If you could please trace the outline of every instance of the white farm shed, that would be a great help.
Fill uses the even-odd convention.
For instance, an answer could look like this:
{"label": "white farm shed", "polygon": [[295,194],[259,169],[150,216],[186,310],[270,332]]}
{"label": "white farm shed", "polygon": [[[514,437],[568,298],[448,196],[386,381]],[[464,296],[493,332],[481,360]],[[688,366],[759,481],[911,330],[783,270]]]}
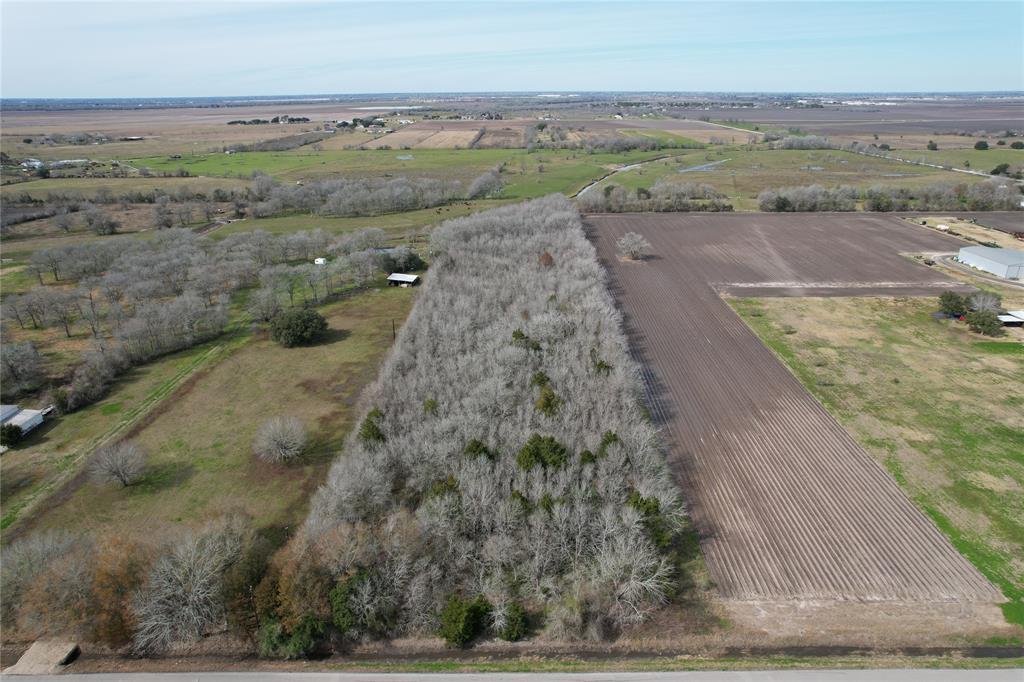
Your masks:
{"label": "white farm shed", "polygon": [[39,410],[22,409],[16,405],[0,405],[0,422],[4,425],[11,424],[20,426],[22,433],[27,433],[42,423],[43,419],[43,412]]}
{"label": "white farm shed", "polygon": [[958,260],[967,265],[1009,279],[1021,279],[1024,275],[1024,251],[1009,249],[980,246],[962,247],[959,253]]}
{"label": "white farm shed", "polygon": [[416,286],[420,281],[420,277],[417,275],[401,273],[393,273],[389,275],[387,279],[389,286],[399,286],[403,287]]}

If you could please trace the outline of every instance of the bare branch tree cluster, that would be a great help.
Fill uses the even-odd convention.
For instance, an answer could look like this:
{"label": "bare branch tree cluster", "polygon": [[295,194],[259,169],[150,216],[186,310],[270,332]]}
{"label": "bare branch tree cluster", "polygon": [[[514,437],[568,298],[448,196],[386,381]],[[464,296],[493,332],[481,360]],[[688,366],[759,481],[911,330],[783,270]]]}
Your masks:
{"label": "bare branch tree cluster", "polygon": [[346,593],[345,613],[377,622],[376,635],[431,630],[450,595],[484,593],[493,604],[521,598],[563,625],[571,636],[596,636],[641,619],[665,600],[673,580],[669,559],[650,530],[655,519],[674,530],[683,516],[682,502],[666,468],[658,437],[640,405],[641,386],[638,369],[630,358],[619,315],[604,285],[605,275],[570,203],[560,195],[447,222],[435,231],[430,248],[434,257],[426,284],[376,383],[369,389],[363,425],[352,434],[313,503],[309,517],[291,549],[295,557],[308,557],[339,580],[369,566],[370,575]]}

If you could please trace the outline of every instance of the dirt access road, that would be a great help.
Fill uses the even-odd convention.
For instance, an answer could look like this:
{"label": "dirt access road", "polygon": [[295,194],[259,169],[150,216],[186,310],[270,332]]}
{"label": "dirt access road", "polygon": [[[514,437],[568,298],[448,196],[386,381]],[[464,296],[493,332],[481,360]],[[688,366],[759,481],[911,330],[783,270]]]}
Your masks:
{"label": "dirt access road", "polygon": [[[669,443],[670,461],[687,495],[713,581],[724,599],[753,602],[850,601],[996,603],[1003,597],[946,539],[880,467],[801,385],[719,296],[721,292],[743,295],[931,295],[956,286],[945,274],[914,263],[899,253],[956,251],[963,242],[886,216],[854,214],[629,214],[588,216],[585,220],[626,320],[632,346],[645,372],[652,410]],[[651,241],[653,256],[644,262],[625,262],[616,255],[615,240],[632,230]]]}

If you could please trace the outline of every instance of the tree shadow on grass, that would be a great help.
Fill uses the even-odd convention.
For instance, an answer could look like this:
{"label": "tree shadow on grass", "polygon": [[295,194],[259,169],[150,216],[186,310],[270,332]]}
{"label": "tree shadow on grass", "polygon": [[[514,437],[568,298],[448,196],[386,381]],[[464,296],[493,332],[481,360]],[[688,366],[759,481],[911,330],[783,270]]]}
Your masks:
{"label": "tree shadow on grass", "polygon": [[160,464],[151,465],[147,467],[143,477],[139,482],[129,487],[130,492],[134,495],[142,495],[155,494],[181,485],[194,475],[195,467],[190,464],[169,462]]}
{"label": "tree shadow on grass", "polygon": [[310,346],[327,345],[343,341],[351,336],[351,330],[328,328],[325,332],[318,337]]}
{"label": "tree shadow on grass", "polygon": [[333,437],[324,431],[317,431],[311,434],[305,450],[296,463],[300,465],[313,465],[331,463],[342,446],[336,433]]}

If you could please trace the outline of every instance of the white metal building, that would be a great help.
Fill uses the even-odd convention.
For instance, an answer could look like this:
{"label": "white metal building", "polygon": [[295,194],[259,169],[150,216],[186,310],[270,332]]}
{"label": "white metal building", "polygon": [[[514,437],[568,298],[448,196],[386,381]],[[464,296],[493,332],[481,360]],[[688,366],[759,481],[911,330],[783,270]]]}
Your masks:
{"label": "white metal building", "polygon": [[979,246],[961,247],[957,260],[965,264],[1008,279],[1024,279],[1024,251],[1010,249]]}
{"label": "white metal building", "polygon": [[404,287],[415,286],[419,284],[420,280],[419,275],[400,273],[393,273],[389,275],[387,279],[390,286],[399,286]]}
{"label": "white metal building", "polygon": [[0,424],[6,425],[11,424],[19,426],[23,433],[27,433],[42,423],[43,419],[43,412],[39,410],[22,409],[16,405],[0,405]]}

